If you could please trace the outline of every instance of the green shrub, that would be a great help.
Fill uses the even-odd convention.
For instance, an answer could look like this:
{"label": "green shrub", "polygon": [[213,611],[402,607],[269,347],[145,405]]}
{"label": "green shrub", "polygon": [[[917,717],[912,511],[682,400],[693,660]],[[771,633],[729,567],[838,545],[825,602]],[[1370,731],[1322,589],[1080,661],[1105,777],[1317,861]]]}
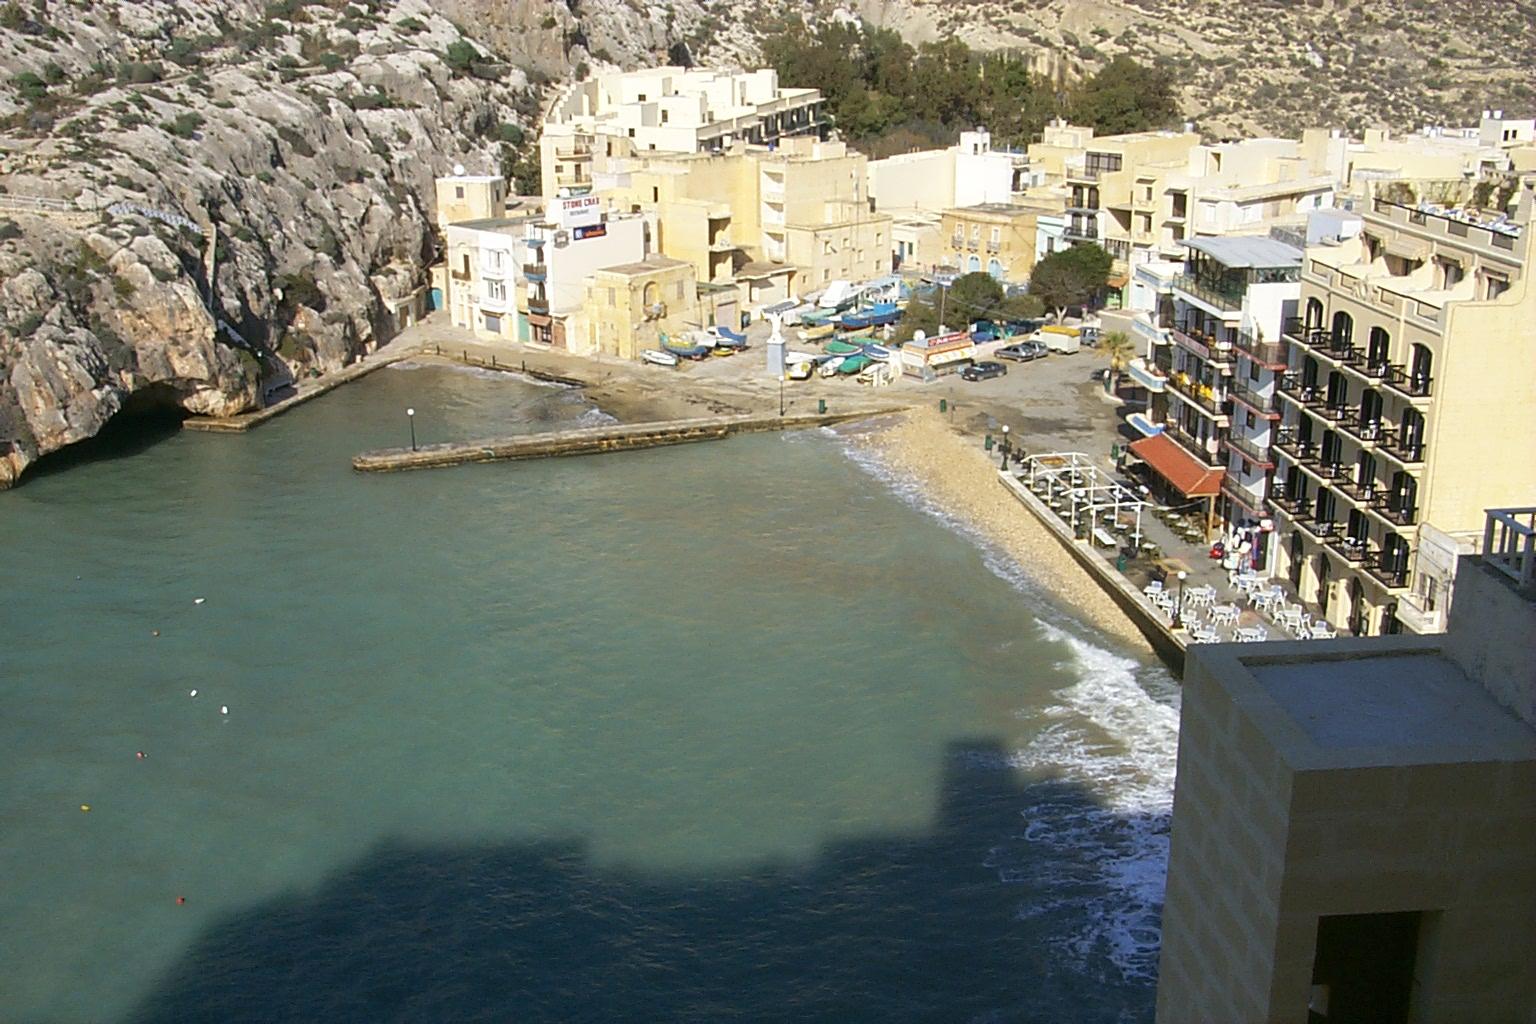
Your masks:
{"label": "green shrub", "polygon": [[459,40],[449,45],[444,55],[445,63],[456,73],[462,74],[469,73],[481,56],[474,46],[465,40]]}
{"label": "green shrub", "polygon": [[498,140],[515,145],[521,145],[525,137],[523,130],[518,125],[508,122],[504,122],[499,125],[497,134]]}
{"label": "green shrub", "polygon": [[330,52],[319,55],[318,62],[327,72],[335,72],[347,63],[346,59],[339,54],[333,52]]}
{"label": "green shrub", "polygon": [[559,22],[557,20],[553,15],[547,16],[541,21],[541,28],[548,30],[555,28]]}
{"label": "green shrub", "polygon": [[136,289],[132,282],[125,277],[119,276],[113,278],[113,290],[116,296],[122,300],[126,300],[132,297],[135,293]]}
{"label": "green shrub", "polygon": [[23,99],[29,102],[35,103],[46,98],[48,94],[48,87],[46,82],[34,72],[22,72],[12,77],[12,84]]}
{"label": "green shrub", "polygon": [[157,62],[139,62],[125,61],[118,65],[117,76],[120,83],[125,82],[131,84],[147,84],[161,81],[163,77],[163,67]]}
{"label": "green shrub", "polygon": [[67,77],[63,69],[57,63],[51,62],[47,62],[44,67],[43,77],[49,85],[57,85],[66,81]]}
{"label": "green shrub", "polygon": [[415,34],[426,31],[426,25],[416,18],[411,16],[407,16],[396,23],[399,29],[409,34]]}
{"label": "green shrub", "polygon": [[178,114],[171,122],[164,122],[160,125],[163,129],[180,138],[190,139],[204,123],[202,116],[191,111]]}
{"label": "green shrub", "polygon": [[0,219],[0,241],[16,239],[21,237],[23,233],[18,225],[13,221],[9,219]]}
{"label": "green shrub", "polygon": [[274,175],[270,171],[262,170],[255,174],[256,179],[263,184],[270,185],[275,181]]}

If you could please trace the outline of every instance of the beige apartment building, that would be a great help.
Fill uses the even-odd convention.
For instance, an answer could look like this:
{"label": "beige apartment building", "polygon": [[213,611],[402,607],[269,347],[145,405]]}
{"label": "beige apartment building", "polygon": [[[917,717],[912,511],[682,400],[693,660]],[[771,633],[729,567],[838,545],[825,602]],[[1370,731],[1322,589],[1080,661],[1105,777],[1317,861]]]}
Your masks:
{"label": "beige apartment building", "polygon": [[822,98],[817,90],[781,87],[772,68],[740,72],[667,66],[598,76],[570,86],[548,112],[540,142],[542,192],[548,197],[586,192],[609,170],[611,162],[649,153],[723,152],[735,144],[768,145],[795,136],[823,136],[826,129]]}
{"label": "beige apartment building", "polygon": [[585,302],[588,351],[636,360],[644,349],[657,348],[668,338],[680,339],[685,332],[702,324],[695,271],[693,264],[654,253],[637,262],[602,268],[586,280]]}
{"label": "beige apartment building", "polygon": [[1212,1021],[1293,1024],[1359,1021],[1444,1022],[1532,1021],[1536,1014],[1536,704],[1536,529],[1536,508],[1496,511],[1487,518],[1486,556],[1462,558],[1456,576],[1458,596],[1446,635],[1192,647],[1184,681],[1156,1009],[1158,1024]]}
{"label": "beige apartment building", "polygon": [[657,247],[662,254],[692,263],[701,285],[732,290],[743,313],[814,290],[840,279],[860,281],[890,273],[893,246],[891,217],[870,212],[866,192],[867,158],[837,142],[806,138],[783,139],[775,148],[736,146],[722,153],[642,155],[614,163],[597,184],[597,193],[620,207],[653,213],[658,225]]}
{"label": "beige apartment building", "polygon": [[[1273,447],[1278,462],[1269,498],[1278,530],[1277,567],[1332,622],[1360,635],[1407,630],[1422,633],[1443,629],[1455,553],[1474,548],[1487,507],[1512,505],[1536,493],[1536,375],[1536,291],[1530,278],[1532,193],[1524,191],[1515,220],[1454,205],[1401,205],[1378,196],[1364,205],[1362,232],[1344,241],[1305,249],[1298,316],[1287,322],[1288,366],[1277,389],[1281,414]],[[1419,194],[1464,195],[1470,182],[1418,183]]]}
{"label": "beige apartment building", "polygon": [[986,272],[1000,282],[1024,284],[1028,281],[1036,262],[1038,221],[1041,216],[1056,212],[1040,206],[1015,205],[1007,203],[987,203],[943,211],[938,240],[944,245],[940,254],[943,264],[957,268],[960,273]]}

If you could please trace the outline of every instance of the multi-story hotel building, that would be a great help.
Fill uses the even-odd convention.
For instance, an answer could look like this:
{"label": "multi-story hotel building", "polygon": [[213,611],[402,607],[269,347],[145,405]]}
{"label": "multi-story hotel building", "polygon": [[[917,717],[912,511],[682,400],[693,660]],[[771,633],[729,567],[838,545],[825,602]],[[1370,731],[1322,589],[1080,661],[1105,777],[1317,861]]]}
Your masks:
{"label": "multi-story hotel building", "polygon": [[724,152],[737,142],[764,146],[794,135],[825,135],[827,125],[819,90],[780,87],[774,69],[735,73],[715,70],[661,67],[595,77],[571,86],[552,107],[545,120],[540,143],[542,189],[545,196],[579,194],[591,190],[594,177],[607,171],[609,161],[647,152],[676,153]]}
{"label": "multi-story hotel building", "polygon": [[[1139,443],[1134,450],[1184,498],[1208,498],[1212,525],[1219,520],[1228,529],[1257,526],[1266,516],[1263,503],[1274,464],[1270,452],[1273,427],[1279,417],[1275,392],[1278,374],[1286,367],[1280,337],[1283,321],[1296,311],[1302,250],[1270,237],[1209,237],[1185,241],[1187,256],[1182,273],[1173,278],[1171,298],[1160,313],[1165,330],[1153,345],[1152,366],[1139,359],[1130,367],[1133,380],[1149,390],[1149,419],[1131,421],[1146,430],[1164,434],[1178,446]],[[1261,570],[1271,561],[1265,536],[1254,547],[1253,562]],[[1203,491],[1193,494],[1183,483],[1198,482]]]}
{"label": "multi-story hotel building", "polygon": [[[1460,537],[1469,551],[1480,534],[1486,507],[1516,505],[1536,492],[1536,291],[1530,279],[1532,193],[1525,189],[1514,219],[1424,203],[1405,206],[1377,197],[1364,204],[1362,233],[1348,240],[1305,250],[1298,315],[1286,323],[1289,363],[1278,390],[1277,465],[1270,501],[1277,523],[1279,568],[1330,621],[1360,634],[1442,630],[1451,581],[1446,542]],[[1442,181],[1443,190],[1470,187]]]}

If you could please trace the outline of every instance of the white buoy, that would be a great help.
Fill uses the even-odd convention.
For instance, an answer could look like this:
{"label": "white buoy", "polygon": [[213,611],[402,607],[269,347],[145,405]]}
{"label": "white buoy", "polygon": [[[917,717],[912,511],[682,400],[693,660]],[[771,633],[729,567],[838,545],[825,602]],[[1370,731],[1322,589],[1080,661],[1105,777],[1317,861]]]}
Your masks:
{"label": "white buoy", "polygon": [[205,602],[205,598],[200,597],[195,599],[194,604],[199,605],[203,604]]}
{"label": "white buoy", "polygon": [[221,706],[220,710],[222,715],[228,715],[228,706]]}
{"label": "white buoy", "polygon": [[195,698],[198,693],[198,689],[194,689],[190,691],[189,696]]}

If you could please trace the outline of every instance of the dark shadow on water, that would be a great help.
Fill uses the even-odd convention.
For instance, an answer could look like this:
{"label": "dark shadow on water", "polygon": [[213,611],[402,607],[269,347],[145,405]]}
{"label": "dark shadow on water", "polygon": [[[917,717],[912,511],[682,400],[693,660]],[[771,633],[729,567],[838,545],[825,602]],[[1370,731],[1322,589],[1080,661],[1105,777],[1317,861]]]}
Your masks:
{"label": "dark shadow on water", "polygon": [[[1003,884],[988,862],[992,848],[1024,832],[1024,807],[1092,807],[1091,794],[1061,782],[1021,785],[994,742],[953,743],[945,764],[940,808],[925,834],[868,837],[831,842],[811,864],[747,866],[724,876],[669,876],[595,867],[578,839],[445,847],[387,845],[330,878],[315,895],[278,898],[213,925],[127,1019],[134,1022],[399,1021],[613,1022],[846,1021],[1126,1022],[1151,1019],[1151,985],[1077,973],[1064,961],[1059,922],[1018,917],[1021,886]],[[1070,853],[1040,846],[1039,874],[1092,876],[1092,868],[1064,864]]]}
{"label": "dark shadow on water", "polygon": [[19,483],[98,462],[133,457],[178,434],[188,414],[176,404],[174,392],[153,386],[131,396],[120,410],[92,437],[44,456],[26,470]]}

